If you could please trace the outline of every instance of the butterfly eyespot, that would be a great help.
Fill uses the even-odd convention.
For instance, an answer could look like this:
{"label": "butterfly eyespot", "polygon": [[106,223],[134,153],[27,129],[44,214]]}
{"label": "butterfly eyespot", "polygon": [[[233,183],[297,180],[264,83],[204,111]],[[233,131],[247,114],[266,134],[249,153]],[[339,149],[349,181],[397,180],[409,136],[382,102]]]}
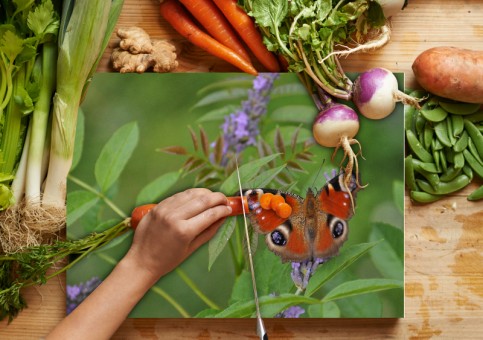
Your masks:
{"label": "butterfly eyespot", "polygon": [[331,231],[332,235],[333,238],[336,239],[344,235],[346,228],[346,224],[344,221],[340,220],[337,219],[332,225]]}
{"label": "butterfly eyespot", "polygon": [[278,246],[282,246],[286,245],[287,241],[283,233],[277,230],[274,230],[270,235],[270,236],[272,243]]}

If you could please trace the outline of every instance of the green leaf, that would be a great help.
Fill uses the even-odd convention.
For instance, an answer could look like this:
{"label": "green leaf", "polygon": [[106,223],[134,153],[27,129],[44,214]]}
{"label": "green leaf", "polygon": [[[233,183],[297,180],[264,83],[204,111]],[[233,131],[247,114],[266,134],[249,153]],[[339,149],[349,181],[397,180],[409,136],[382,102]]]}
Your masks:
{"label": "green leaf", "polygon": [[273,294],[280,295],[284,293],[287,293],[295,286],[291,278],[291,273],[292,269],[290,263],[282,263],[281,259],[265,247],[264,249],[257,252],[254,259],[255,265],[255,276],[257,281],[258,293],[261,295],[266,295]]}
{"label": "green leaf", "polygon": [[96,253],[105,252],[106,252],[117,247],[122,245],[126,242],[131,242],[127,240],[129,240],[132,238],[133,234],[133,230],[129,229],[128,231],[110,241],[106,244],[100,248],[96,250]]}
{"label": "green leaf", "polygon": [[[321,302],[313,298],[292,294],[283,294],[279,296],[261,296],[259,300],[262,317],[273,317],[282,311],[292,306],[302,304],[316,304]],[[224,310],[213,316],[216,318],[244,318],[253,316],[255,312],[255,303],[253,299],[249,301],[239,301],[229,306]]]}
{"label": "green leaf", "polygon": [[54,17],[55,12],[53,5],[51,1],[44,1],[36,7],[35,10],[29,12],[27,19],[28,26],[37,37],[42,37],[46,34],[50,33],[56,35],[60,24],[59,20]]}
{"label": "green leaf", "polygon": [[252,11],[251,13],[254,18],[259,26],[276,28],[280,26],[288,11],[288,1],[270,0],[254,0],[252,6]]}
{"label": "green leaf", "polygon": [[204,115],[197,119],[197,122],[201,123],[202,122],[224,120],[226,116],[230,114],[235,111],[238,106],[236,105],[225,105],[225,106],[211,110],[207,111]]}
{"label": "green leaf", "polygon": [[331,259],[327,262],[319,266],[314,274],[311,278],[307,286],[305,293],[306,296],[310,296],[320,289],[326,282],[347,268],[374,247],[379,242],[373,242],[371,243],[363,243],[351,246],[340,253],[338,256]]}
{"label": "green leaf", "polygon": [[280,107],[273,110],[271,114],[271,119],[278,122],[288,122],[303,123],[309,126],[313,123],[314,118],[317,114],[317,110],[315,106],[303,105],[285,105]]}
{"label": "green leaf", "polygon": [[102,192],[106,192],[114,183],[119,177],[138,143],[139,135],[139,130],[136,122],[132,122],[123,126],[116,131],[108,141],[101,151],[100,155],[95,164],[95,175],[96,181]]}
{"label": "green leaf", "polygon": [[23,49],[23,45],[24,41],[18,35],[8,29],[7,31],[5,31],[1,40],[0,41],[0,51],[5,54],[11,65],[17,56],[21,53]]}
{"label": "green leaf", "polygon": [[342,283],[326,294],[322,300],[324,302],[326,302],[344,298],[364,294],[371,293],[384,290],[393,289],[402,289],[404,285],[402,280],[384,279],[358,279],[351,281]]}
{"label": "green leaf", "polygon": [[338,306],[335,302],[329,301],[330,302],[310,305],[308,306],[307,311],[308,316],[312,318],[338,318],[341,316],[341,312]]}
{"label": "green leaf", "polygon": [[99,197],[95,194],[91,192],[83,190],[71,192],[67,195],[67,216],[66,220],[67,226],[70,226],[82,216],[90,209],[98,203]]}
{"label": "green leaf", "polygon": [[164,174],[157,178],[153,181],[146,185],[139,193],[136,199],[136,206],[149,203],[157,203],[166,193],[178,180],[180,177],[180,171],[175,171]]}
{"label": "green leaf", "polygon": [[[264,248],[255,253],[254,260],[255,268],[255,275],[257,286],[258,295],[271,295],[269,294],[279,295],[290,292],[294,286],[291,276],[291,265],[288,263],[282,263],[281,259],[266,248]],[[241,301],[247,301],[253,299],[253,289],[251,275],[250,271],[244,270],[240,276],[238,277],[232,290],[232,294],[230,299],[230,303]]]}
{"label": "green leaf", "polygon": [[204,97],[210,93],[214,92],[218,90],[225,90],[228,88],[244,88],[248,89],[252,87],[254,77],[250,75],[244,74],[240,75],[232,78],[232,77],[213,82],[211,82],[206,86],[197,91],[196,96],[200,97]]}
{"label": "green leaf", "polygon": [[404,276],[404,234],[402,230],[388,224],[382,223],[374,223],[369,238],[370,241],[383,240],[379,245],[370,251],[370,255],[375,266],[384,277],[395,279],[402,280]]}
{"label": "green leaf", "polygon": [[82,155],[84,139],[85,131],[85,116],[81,107],[79,107],[78,112],[76,131],[75,139],[74,144],[74,150],[72,164],[70,171],[71,173],[75,169],[78,164],[80,160]]}
{"label": "green leaf", "polygon": [[404,191],[405,193],[404,186],[404,182],[399,180],[393,182],[393,195],[394,201],[398,209],[401,213],[402,214],[404,214]]}
{"label": "green leaf", "polygon": [[245,187],[246,188],[257,188],[266,187],[279,173],[284,170],[286,166],[285,164],[278,167],[264,171],[260,174],[252,179],[244,183],[242,183]]}
{"label": "green leaf", "polygon": [[[298,128],[297,126],[280,126],[280,132],[283,140],[286,146],[290,146],[291,142],[291,138],[292,136]],[[313,138],[312,131],[306,128],[300,128],[297,143],[302,143]],[[266,138],[269,140],[273,140],[276,134],[276,130],[275,128],[267,133]]]}
{"label": "green leaf", "polygon": [[232,88],[230,89],[225,89],[211,93],[205,96],[196,103],[192,108],[197,108],[216,103],[224,102],[229,101],[238,101],[241,99],[246,99],[248,90],[241,88]]}
{"label": "green leaf", "polygon": [[[262,167],[267,164],[272,160],[279,156],[278,154],[274,154],[258,159],[254,160],[239,167],[240,179],[242,185],[254,178],[259,172]],[[237,172],[233,171],[232,173],[225,181],[220,187],[220,191],[226,193],[230,194],[238,191],[239,185],[238,181]]]}
{"label": "green leaf", "polygon": [[235,229],[236,225],[236,217],[232,217],[227,220],[219,229],[213,238],[209,240],[208,248],[209,260],[208,269],[210,270],[215,261],[224,249],[229,241],[232,234]]}

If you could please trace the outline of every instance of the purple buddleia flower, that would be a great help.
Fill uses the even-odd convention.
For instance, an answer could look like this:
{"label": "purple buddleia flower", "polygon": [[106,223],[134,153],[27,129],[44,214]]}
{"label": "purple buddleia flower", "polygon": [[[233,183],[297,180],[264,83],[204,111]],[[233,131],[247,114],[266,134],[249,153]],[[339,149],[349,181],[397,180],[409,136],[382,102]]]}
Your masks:
{"label": "purple buddleia flower", "polygon": [[269,95],[273,87],[274,80],[280,75],[277,73],[261,73],[254,79],[252,89],[248,90],[248,98],[241,103],[241,107],[226,117],[224,122],[221,126],[224,141],[223,150],[222,164],[226,164],[231,156],[238,154],[247,147],[256,144],[256,139],[260,132],[259,125],[260,119],[267,113],[267,105],[269,101]]}
{"label": "purple buddleia flower", "polygon": [[69,314],[88,296],[97,288],[102,281],[97,277],[93,277],[86,282],[75,285],[67,285],[66,292],[66,306],[67,314]]}
{"label": "purple buddleia flower", "polygon": [[317,258],[313,260],[309,260],[302,262],[292,262],[292,269],[291,276],[294,283],[299,290],[304,291],[308,284],[310,278],[313,274],[318,266],[320,264],[324,263],[327,259]]}

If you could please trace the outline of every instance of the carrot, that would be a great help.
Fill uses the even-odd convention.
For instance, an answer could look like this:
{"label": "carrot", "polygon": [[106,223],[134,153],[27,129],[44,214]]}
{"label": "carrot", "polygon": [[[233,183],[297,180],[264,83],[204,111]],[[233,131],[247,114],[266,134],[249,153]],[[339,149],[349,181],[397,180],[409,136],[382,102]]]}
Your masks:
{"label": "carrot", "polygon": [[253,75],[257,75],[257,72],[250,62],[247,61],[232,50],[220,43],[210,36],[202,31],[193,21],[189,16],[185,9],[179,4],[177,0],[165,0],[160,5],[160,13],[171,25],[176,31],[195,45],[203,49],[209,53],[230,63],[245,72]]}
{"label": "carrot", "polygon": [[247,15],[243,9],[238,6],[236,0],[213,0],[214,2],[225,16],[263,66],[270,72],[280,72],[280,67],[278,61],[274,54],[268,50],[266,46],[264,45],[262,36],[255,25],[252,19]]}
{"label": "carrot", "polygon": [[156,206],[156,204],[145,204],[147,205],[142,205],[137,207],[132,211],[130,224],[131,228],[136,229],[138,225],[141,220],[150,210]]}
{"label": "carrot", "polygon": [[207,30],[209,34],[219,42],[231,49],[236,53],[248,61],[251,59],[243,44],[230,24],[212,0],[199,0],[195,1],[191,0],[179,0],[203,27]]}

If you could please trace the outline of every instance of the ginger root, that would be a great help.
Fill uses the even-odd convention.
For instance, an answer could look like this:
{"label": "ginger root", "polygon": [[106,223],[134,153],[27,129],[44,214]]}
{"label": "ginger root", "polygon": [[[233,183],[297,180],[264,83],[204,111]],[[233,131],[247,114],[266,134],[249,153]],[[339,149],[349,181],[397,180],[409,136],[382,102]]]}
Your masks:
{"label": "ginger root", "polygon": [[133,54],[146,53],[152,53],[153,47],[150,37],[143,29],[139,27],[134,26],[127,28],[119,28],[116,33],[121,40],[119,43],[120,49],[128,51]]}
{"label": "ginger root", "polygon": [[128,28],[121,28],[117,30],[117,35],[122,39],[117,47],[112,51],[111,58],[113,68],[121,73],[127,73],[132,72],[143,73],[152,68],[153,72],[169,72],[177,68],[178,64],[176,59],[175,46],[166,40],[151,40],[148,34],[142,29],[138,27],[130,27]]}

